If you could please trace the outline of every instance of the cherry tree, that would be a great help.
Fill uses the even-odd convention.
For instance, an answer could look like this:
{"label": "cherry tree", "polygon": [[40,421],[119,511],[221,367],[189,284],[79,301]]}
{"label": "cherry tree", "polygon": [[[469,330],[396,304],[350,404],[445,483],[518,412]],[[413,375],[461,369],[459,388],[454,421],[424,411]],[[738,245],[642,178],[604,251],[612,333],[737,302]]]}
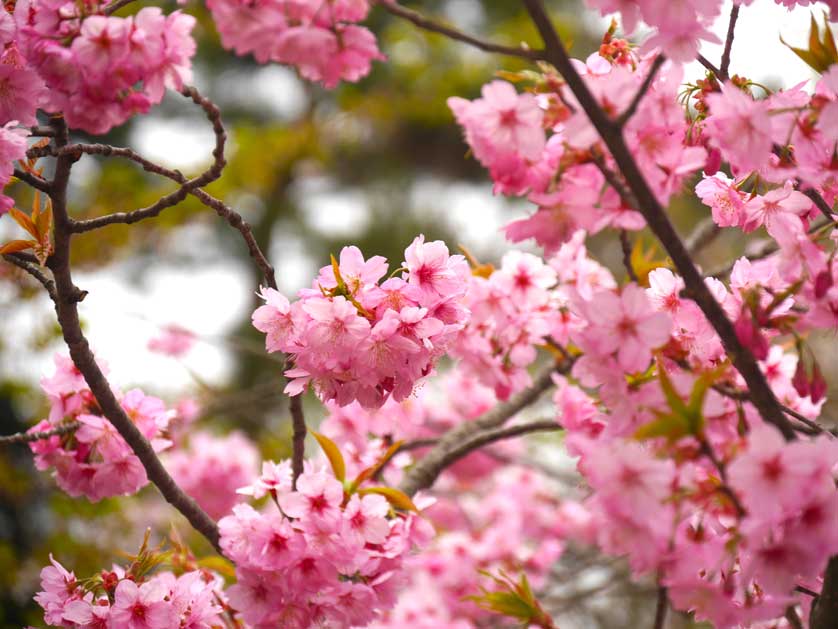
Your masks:
{"label": "cherry tree", "polygon": [[[172,12],[115,1],[17,0],[0,9],[0,151],[2,183],[21,182],[33,190],[31,212],[12,196],[0,196],[0,213],[28,234],[2,245],[3,259],[36,279],[51,298],[66,347],[41,385],[51,411],[29,431],[1,441],[28,443],[37,467],[79,501],[131,495],[151,483],[219,555],[202,557],[174,534],[166,551],[146,538],[130,562],[78,577],[55,556],[43,570],[37,600],[48,626],[149,629],[231,627],[474,627],[509,617],[525,626],[558,627],[542,594],[566,544],[575,542],[627,560],[633,578],[654,580],[658,593],[653,627],[663,628],[670,607],[720,627],[838,627],[838,444],[822,412],[828,384],[809,347],[813,333],[838,330],[836,199],[838,195],[838,52],[826,17],[822,28],[814,16],[808,49],[792,49],[819,74],[814,83],[775,91],[730,71],[737,21],[747,17],[749,1],[733,4],[719,62],[699,55],[701,42],[719,41],[710,27],[722,9],[719,0],[588,1],[589,9],[616,16],[597,49],[583,60],[571,58],[542,0],[521,0],[541,40],[510,47],[471,35],[389,0],[212,0],[207,5],[224,47],[235,54],[294,67],[304,79],[330,87],[359,80],[387,59],[364,22],[375,9],[480,50],[528,61],[529,69],[490,76],[474,100],[451,94],[447,102],[471,155],[486,169],[497,194],[529,201],[531,212],[503,228],[509,243],[535,241],[541,256],[511,248],[495,267],[418,234],[397,261],[345,246],[294,296],[279,292],[274,270],[241,213],[205,189],[224,173],[227,136],[220,109],[191,85],[195,46],[188,6]],[[72,242],[84,234],[155,218],[191,196],[239,233],[263,279],[252,325],[265,335],[265,349],[285,362],[275,381],[288,397],[293,426],[293,457],[263,461],[243,433],[214,437],[191,425],[190,413],[136,389],[122,391],[93,353],[80,324],[78,305],[88,293],[73,280]],[[130,148],[81,141],[76,134],[101,135],[159,104],[167,89],[179,93],[204,114],[216,137],[210,166],[193,177],[156,163]],[[67,209],[73,166],[88,155],[125,160],[177,186],[147,207],[80,220]],[[560,432],[587,489],[583,500],[565,499],[515,439],[535,432]],[[768,238],[763,249],[710,273],[696,265],[696,255],[723,230],[760,231]],[[696,234],[682,238],[669,218],[671,201],[692,194],[707,215]],[[625,278],[617,277],[588,252],[588,238],[601,232],[612,235],[624,254]],[[192,334],[174,325],[152,343],[155,350],[177,356],[189,350]],[[308,429],[301,399],[312,391],[327,413],[317,432]],[[651,231],[669,260],[651,261],[637,253],[642,229]],[[696,59],[707,69],[702,79],[687,81],[683,66]],[[652,30],[643,41],[628,40],[642,22]],[[308,431],[319,447],[305,458]]]}

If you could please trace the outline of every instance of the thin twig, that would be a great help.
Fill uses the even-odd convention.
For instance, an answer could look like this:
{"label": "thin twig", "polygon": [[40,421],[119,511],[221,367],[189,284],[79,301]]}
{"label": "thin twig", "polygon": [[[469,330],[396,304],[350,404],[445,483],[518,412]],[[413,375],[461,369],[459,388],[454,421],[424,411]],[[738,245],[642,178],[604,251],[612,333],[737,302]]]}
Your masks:
{"label": "thin twig", "polygon": [[726,38],[720,64],[719,71],[717,75],[720,80],[724,81],[728,79],[729,73],[729,69],[731,58],[731,52],[734,39],[735,28],[739,13],[740,8],[738,3],[734,1],[730,14]]}
{"label": "thin twig", "polygon": [[55,283],[42,271],[40,266],[29,261],[20,254],[13,253],[11,254],[4,254],[3,257],[6,261],[18,267],[23,270],[42,284],[45,289],[52,300],[55,301],[56,297],[55,288]]}
{"label": "thin twig", "polygon": [[624,267],[626,268],[629,278],[632,282],[638,282],[638,277],[633,267],[631,258],[632,256],[632,246],[627,231],[624,229],[620,229],[620,240],[623,257],[622,258]]}
{"label": "thin twig", "polygon": [[305,451],[305,442],[307,431],[302,405],[302,394],[290,397],[290,410],[292,418],[293,435],[292,442],[293,447],[292,462],[292,472],[293,470],[292,485],[293,489],[296,490],[296,483],[303,470]]}
{"label": "thin twig", "polygon": [[824,215],[828,221],[834,221],[833,211],[819,192],[812,187],[802,186],[800,189],[816,206],[823,216]]}
{"label": "thin twig", "polygon": [[624,127],[631,118],[636,112],[642,100],[645,96],[650,88],[658,71],[666,60],[665,55],[659,53],[653,61],[646,76],[643,81],[626,110],[615,120],[619,127]]}
{"label": "thin twig", "polygon": [[509,56],[519,57],[531,60],[543,59],[543,51],[532,50],[527,48],[506,46],[482,40],[453,28],[430,19],[415,11],[398,5],[392,0],[377,0],[378,4],[391,14],[409,21],[421,29],[443,35],[451,39],[462,42],[487,52],[496,53]]}
{"label": "thin twig", "polygon": [[150,206],[129,212],[120,212],[80,222],[71,221],[70,225],[73,233],[81,233],[115,223],[129,224],[157,216],[164,210],[183,201],[189,193],[218,179],[226,163],[224,152],[227,137],[218,107],[192,87],[185,87],[181,93],[203,109],[212,126],[216,140],[212,154],[214,159],[209,168],[199,175],[188,180],[178,171],[170,170],[143,158],[130,149],[98,144],[76,144],[60,148],[53,154],[72,153],[82,153],[124,157],[138,163],[147,171],[167,177],[181,184],[180,188],[160,199]]}
{"label": "thin twig", "polygon": [[717,77],[721,78],[721,73],[719,68],[718,68],[702,55],[700,53],[696,58],[698,62],[708,70],[714,73]]}
{"label": "thin twig", "polygon": [[177,204],[190,194],[215,212],[241,234],[250,255],[263,274],[267,285],[272,288],[277,288],[274,269],[257,243],[250,226],[238,213],[225,203],[200,188],[217,179],[226,163],[223,153],[226,136],[217,107],[193,88],[187,88],[182,92],[204,109],[216,135],[216,145],[213,152],[214,160],[210,168],[196,178],[188,179],[179,171],[164,167],[143,157],[131,149],[100,144],[75,144],[51,149],[46,153],[54,156],[88,154],[121,157],[137,163],[146,171],[165,177],[179,184],[180,188],[147,207],[128,212],[118,212],[95,218],[81,221],[70,221],[73,233],[83,233],[113,224],[130,224],[158,216],[165,209]]}
{"label": "thin twig", "polygon": [[440,437],[436,445],[412,468],[407,472],[399,488],[409,495],[415,494],[418,490],[430,487],[439,475],[450,463],[451,453],[461,450],[464,444],[472,441],[480,433],[495,430],[516,414],[539,399],[541,395],[553,385],[553,374],[559,372],[568,372],[572,366],[572,361],[566,361],[558,366],[552,365],[537,376],[531,387],[517,394],[505,403],[498,405],[474,421],[463,423],[450,430]]}
{"label": "thin twig", "polygon": [[0,445],[5,445],[21,443],[28,443],[36,441],[48,439],[51,437],[64,435],[75,431],[81,424],[77,421],[71,421],[46,431],[31,433],[27,432],[17,433],[13,435],[0,436]]}
{"label": "thin twig", "polygon": [[622,174],[628,188],[638,202],[636,208],[644,217],[647,224],[666,250],[684,281],[690,296],[700,308],[717,333],[729,357],[746,382],[751,393],[752,402],[765,420],[779,429],[787,440],[797,439],[795,430],[780,408],[776,399],[752,353],[739,342],[732,323],[709,289],[663,208],[640,170],[619,129],[603,110],[574,66],[541,0],[522,0],[545,43],[547,59],[559,72],[605,143]]}
{"label": "thin twig", "polygon": [[105,14],[109,16],[111,15],[123,7],[133,2],[135,0],[115,0],[107,5],[104,10]]}

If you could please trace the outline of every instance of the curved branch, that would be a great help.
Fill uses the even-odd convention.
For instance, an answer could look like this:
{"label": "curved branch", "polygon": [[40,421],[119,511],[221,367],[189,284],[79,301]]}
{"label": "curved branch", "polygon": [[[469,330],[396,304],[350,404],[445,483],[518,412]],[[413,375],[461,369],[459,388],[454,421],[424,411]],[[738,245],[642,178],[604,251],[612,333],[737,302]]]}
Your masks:
{"label": "curved branch", "polygon": [[[84,378],[103,414],[114,426],[141,462],[150,481],[158,488],[165,499],[187,518],[191,525],[205,537],[215,548],[219,550],[219,533],[217,525],[196,502],[179,487],[165,469],[151,445],[121,406],[104,375],[98,366],[81,328],[77,307],[79,289],[73,283],[70,265],[71,223],[67,211],[67,186],[72,166],[76,158],[72,153],[58,156],[51,192],[55,223],[55,251],[48,262],[55,278],[56,296],[55,308],[60,327],[74,364]],[[53,118],[52,124],[56,132],[56,142],[59,147],[65,146],[67,141],[66,126],[62,118]]]}
{"label": "curved branch", "polygon": [[439,475],[450,463],[485,443],[480,443],[463,452],[463,448],[479,440],[481,435],[495,430],[516,414],[539,399],[541,395],[553,385],[552,375],[557,372],[563,373],[569,371],[574,361],[566,361],[558,366],[552,365],[537,376],[531,387],[520,392],[506,402],[495,407],[474,421],[465,422],[448,431],[438,439],[435,446],[412,468],[407,472],[399,488],[409,495],[415,494],[418,490],[430,487]]}
{"label": "curved branch", "polygon": [[49,278],[41,269],[38,265],[28,260],[20,254],[4,254],[3,257],[6,261],[18,267],[23,270],[42,284],[52,301],[56,301],[55,285],[54,281]]}
{"label": "curved branch", "polygon": [[734,0],[734,4],[732,5],[729,20],[725,43],[720,63],[719,71],[717,75],[720,80],[724,81],[728,79],[729,73],[729,69],[731,58],[731,52],[734,39],[736,23],[739,15],[740,8],[738,3]]}
{"label": "curved branch", "polygon": [[183,201],[190,192],[217,180],[226,164],[224,149],[227,137],[218,107],[192,87],[187,87],[180,92],[203,109],[207,118],[211,122],[216,141],[212,154],[214,159],[210,167],[199,175],[187,180],[179,171],[168,169],[142,157],[131,149],[99,144],[74,144],[59,148],[54,154],[72,153],[124,157],[141,165],[144,170],[167,177],[181,184],[179,189],[163,197],[150,206],[129,212],[120,212],[80,222],[70,221],[70,228],[73,233],[81,233],[116,223],[129,224],[157,216],[164,210]]}
{"label": "curved branch", "polygon": [[683,279],[690,296],[698,305],[719,336],[728,355],[746,382],[751,393],[753,403],[765,420],[779,429],[787,440],[796,439],[795,431],[780,407],[753,355],[741,344],[729,319],[710,291],[660,203],[639,169],[623,137],[619,126],[607,116],[576,70],[547,13],[541,0],[522,0],[545,43],[547,60],[559,71],[610,152],[649,227],[665,248]]}
{"label": "curved branch", "polygon": [[488,42],[462,32],[456,29],[432,20],[413,10],[400,6],[392,0],[377,0],[378,4],[391,14],[411,22],[419,28],[445,36],[451,39],[465,43],[484,51],[533,60],[543,59],[544,52],[520,47],[511,47]]}

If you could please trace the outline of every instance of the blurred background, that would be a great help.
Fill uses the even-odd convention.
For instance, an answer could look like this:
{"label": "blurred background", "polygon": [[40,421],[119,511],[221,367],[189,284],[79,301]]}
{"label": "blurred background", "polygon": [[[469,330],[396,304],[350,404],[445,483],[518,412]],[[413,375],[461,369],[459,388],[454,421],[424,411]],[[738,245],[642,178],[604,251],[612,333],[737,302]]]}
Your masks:
{"label": "blurred background", "polygon": [[[291,297],[344,245],[357,244],[366,256],[384,255],[395,269],[415,234],[466,246],[479,260],[496,263],[506,248],[499,227],[529,212],[528,204],[493,196],[486,172],[470,157],[445,101],[451,95],[473,98],[497,70],[521,70],[523,61],[492,56],[424,32],[375,8],[368,22],[388,60],[360,82],[328,91],[299,80],[293,70],[275,65],[261,66],[222,50],[211,21],[202,7],[191,2],[182,9],[198,17],[194,83],[220,106],[229,135],[227,170],[208,190],[243,214],[276,269],[280,290]],[[111,381],[124,391],[136,385],[174,405],[187,398],[196,402],[202,427],[221,433],[238,428],[254,439],[267,459],[289,455],[289,419],[277,362],[263,351],[263,337],[249,325],[261,279],[237,233],[192,199],[136,226],[115,226],[76,238],[73,251],[76,283],[90,293],[81,306],[85,328],[99,359],[108,364]],[[86,575],[119,559],[116,550],[135,551],[150,513],[159,509],[161,520],[175,516],[150,487],[134,498],[109,499],[95,504],[60,493],[48,474],[35,472],[28,447],[16,446],[0,449],[0,628],[43,624],[31,598],[50,551],[77,574]],[[0,435],[23,431],[44,416],[47,408],[37,382],[52,371],[52,355],[62,349],[52,308],[38,286],[4,263],[0,267]],[[731,69],[775,88],[812,77],[809,69],[778,41],[806,42],[809,13],[760,3],[742,10]],[[131,146],[146,156],[190,175],[208,162],[214,136],[200,111],[178,95],[169,95],[161,106],[96,141]],[[85,157],[74,167],[71,193],[73,215],[83,218],[145,206],[173,188],[126,162]],[[539,42],[518,2],[507,0],[429,0],[401,3],[489,39],[510,44]],[[647,584],[630,584],[625,567],[610,562],[606,574],[614,581],[607,590],[594,587],[585,601],[572,599],[576,627],[627,627],[650,621],[655,593]],[[572,0],[547,3],[574,56],[582,58],[595,51],[608,23]],[[196,346],[179,360],[149,351],[148,342],[173,323],[196,334]],[[749,246],[740,234],[723,233],[701,254],[701,265],[712,269],[731,261]],[[622,278],[620,246],[612,233],[593,238],[591,252]],[[682,234],[687,234],[710,212],[685,198],[673,203],[672,214]],[[586,551],[572,549],[564,554],[556,579],[566,578],[603,561]],[[314,425],[323,412],[313,400],[307,400],[307,418]],[[835,383],[835,357],[825,350],[820,358]],[[0,221],[0,241],[14,233],[7,221]],[[12,190],[25,208],[30,194],[21,187]],[[713,61],[719,57],[719,47],[707,46],[702,52]],[[700,66],[689,66],[686,78],[702,77]],[[690,626],[687,619],[675,619],[670,626]],[[717,31],[726,27],[726,7]]]}

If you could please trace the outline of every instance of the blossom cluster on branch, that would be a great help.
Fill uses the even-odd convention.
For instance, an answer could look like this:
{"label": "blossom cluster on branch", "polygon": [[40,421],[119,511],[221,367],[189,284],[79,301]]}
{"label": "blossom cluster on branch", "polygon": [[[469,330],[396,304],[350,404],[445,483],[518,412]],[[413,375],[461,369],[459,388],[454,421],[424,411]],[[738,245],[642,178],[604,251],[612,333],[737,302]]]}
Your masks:
{"label": "blossom cluster on branch", "polygon": [[[112,15],[123,3],[21,0],[0,10],[0,184],[16,177],[49,196],[48,205],[10,215],[38,241],[15,241],[1,250],[7,260],[41,282],[52,299],[72,358],[57,358],[55,375],[42,381],[51,414],[25,435],[40,470],[52,470],[61,490],[93,500],[135,493],[150,481],[228,561],[229,586],[179,546],[170,571],[153,572],[167,556],[144,546],[132,564],[80,581],[57,562],[44,569],[38,601],[50,626],[149,629],[231,627],[472,627],[485,625],[491,610],[544,629],[555,627],[529,587],[549,588],[552,569],[569,543],[595,546],[606,555],[625,557],[633,577],[654,576],[664,602],[722,628],[784,626],[824,629],[838,624],[838,440],[818,422],[829,387],[811,348],[812,335],[838,330],[836,202],[838,194],[838,49],[828,27],[821,37],[814,19],[810,50],[792,49],[820,74],[811,92],[802,84],[776,91],[730,71],[731,45],[742,2],[732,8],[722,61],[694,82],[685,82],[683,63],[695,58],[721,8],[720,0],[589,0],[601,12],[618,12],[628,34],[642,21],[656,30],[641,48],[618,36],[615,21],[593,55],[571,60],[540,0],[522,0],[543,40],[544,49],[509,48],[476,39],[386,0],[383,8],[420,26],[478,47],[541,62],[533,69],[503,73],[471,100],[452,95],[447,102],[473,157],[487,170],[496,194],[526,199],[533,211],[503,228],[509,242],[535,241],[544,254],[507,251],[497,268],[418,235],[391,274],[386,260],[347,245],[292,302],[277,289],[273,271],[243,217],[202,188],[224,168],[224,130],[217,108],[191,88],[183,91],[207,113],[216,135],[213,167],[192,180],[123,148],[69,143],[66,126],[98,135],[159,103],[166,87],[181,90],[190,77],[194,17],[147,6],[124,18]],[[266,351],[283,354],[294,434],[292,459],[258,465],[258,449],[241,433],[220,437],[170,428],[175,414],[158,398],[114,389],[87,348],[76,305],[86,295],[72,283],[69,240],[83,231],[150,218],[191,194],[240,232],[266,279],[252,324],[266,335]],[[373,34],[360,25],[371,9],[368,0],[208,0],[224,46],[259,61],[293,64],[303,77],[331,87],[363,77],[380,54]],[[67,185],[74,160],[83,154],[117,153],[181,186],[150,208],[77,222],[67,209]],[[703,275],[665,210],[679,196],[694,196],[713,232],[760,233],[768,240],[763,253],[740,258],[718,273]],[[558,429],[587,486],[581,499],[560,499],[548,471],[513,436]],[[329,413],[316,438],[326,459],[304,459],[306,424],[300,397],[312,389]],[[619,230],[626,282],[590,254],[588,237]],[[187,352],[194,338],[175,325],[150,348],[174,356]],[[548,420],[525,422],[518,414],[554,387]],[[632,239],[648,227],[671,258],[650,259]],[[43,156],[57,159],[50,180],[36,163]],[[28,133],[46,138],[26,152]],[[48,126],[38,127],[38,110],[50,115]],[[437,482],[437,498],[419,493]],[[2,196],[0,214],[15,202]]]}

